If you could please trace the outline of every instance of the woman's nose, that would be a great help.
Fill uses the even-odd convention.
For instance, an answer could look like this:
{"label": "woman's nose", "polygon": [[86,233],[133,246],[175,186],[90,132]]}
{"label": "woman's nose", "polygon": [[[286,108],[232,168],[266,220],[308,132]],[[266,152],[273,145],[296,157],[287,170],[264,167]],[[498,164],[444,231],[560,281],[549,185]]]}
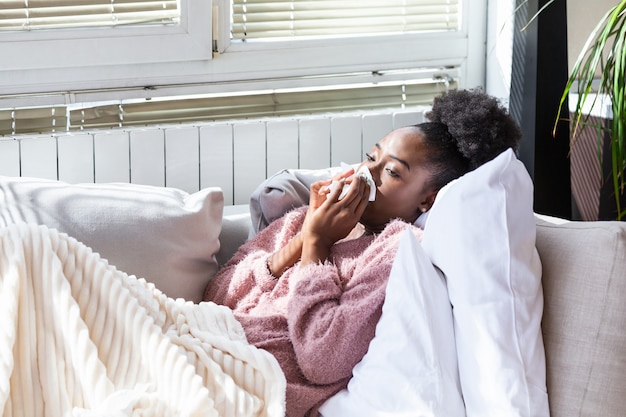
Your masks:
{"label": "woman's nose", "polygon": [[382,168],[380,164],[375,161],[373,161],[366,164],[372,176],[372,178],[376,186],[380,186],[380,173]]}

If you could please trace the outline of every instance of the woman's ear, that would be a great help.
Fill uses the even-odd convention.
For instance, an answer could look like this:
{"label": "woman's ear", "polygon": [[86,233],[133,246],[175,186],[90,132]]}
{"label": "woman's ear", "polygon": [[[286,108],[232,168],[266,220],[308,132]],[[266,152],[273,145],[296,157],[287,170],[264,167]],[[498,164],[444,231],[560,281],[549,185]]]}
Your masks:
{"label": "woman's ear", "polygon": [[433,205],[437,195],[437,191],[432,191],[434,192],[429,193],[426,197],[420,204],[418,210],[423,213],[429,210],[432,206]]}

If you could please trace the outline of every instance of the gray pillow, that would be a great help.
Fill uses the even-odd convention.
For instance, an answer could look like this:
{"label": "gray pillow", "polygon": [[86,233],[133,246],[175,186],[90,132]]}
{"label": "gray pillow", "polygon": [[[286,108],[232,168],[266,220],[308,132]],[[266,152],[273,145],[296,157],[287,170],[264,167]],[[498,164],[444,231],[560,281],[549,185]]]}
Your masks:
{"label": "gray pillow", "polygon": [[250,196],[250,212],[252,223],[252,235],[257,233],[272,222],[294,208],[308,204],[310,187],[313,182],[324,179],[328,179],[341,171],[342,167],[332,167],[324,169],[313,170],[307,169],[284,169],[274,174],[259,185]]}

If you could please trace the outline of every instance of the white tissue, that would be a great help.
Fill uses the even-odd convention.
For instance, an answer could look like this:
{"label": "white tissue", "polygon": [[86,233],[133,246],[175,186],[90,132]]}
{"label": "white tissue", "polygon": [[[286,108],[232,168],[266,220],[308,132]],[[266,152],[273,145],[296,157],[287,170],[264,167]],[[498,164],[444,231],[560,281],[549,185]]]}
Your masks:
{"label": "white tissue", "polygon": [[[363,165],[358,170],[354,175],[364,177],[369,185],[370,191],[368,201],[374,201],[376,193],[376,187],[372,175],[367,166]],[[345,184],[343,189],[339,197],[339,201],[345,196],[349,187],[349,184]],[[341,183],[338,181],[333,181],[329,188],[330,191],[335,190],[333,189]],[[346,170],[352,166],[342,162],[341,167]]]}

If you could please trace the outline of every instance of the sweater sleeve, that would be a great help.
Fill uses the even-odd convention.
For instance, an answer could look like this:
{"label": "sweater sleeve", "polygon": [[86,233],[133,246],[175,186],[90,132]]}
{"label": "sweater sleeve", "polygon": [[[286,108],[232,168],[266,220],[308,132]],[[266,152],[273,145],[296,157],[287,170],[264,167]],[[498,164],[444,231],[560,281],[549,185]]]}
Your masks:
{"label": "sweater sleeve", "polygon": [[[381,314],[389,275],[398,244],[397,233],[389,232],[386,236],[380,235],[358,258],[352,275],[345,285],[340,280],[338,268],[330,262],[322,264],[311,264],[297,269],[291,278],[292,284],[288,308],[288,320],[290,335],[300,369],[309,381],[319,384],[329,384],[351,376],[352,369],[364,356],[375,333],[375,328]],[[398,229],[406,227],[397,225]]]}
{"label": "sweater sleeve", "polygon": [[271,291],[276,284],[276,279],[270,275],[267,265],[267,260],[270,255],[284,245],[299,232],[306,212],[305,208],[299,208],[288,213],[281,218],[275,221],[250,240],[243,244],[233,256],[217,273],[209,283],[205,290],[203,300],[216,302],[235,310],[242,304],[250,302],[248,295],[253,288],[264,292]]}

